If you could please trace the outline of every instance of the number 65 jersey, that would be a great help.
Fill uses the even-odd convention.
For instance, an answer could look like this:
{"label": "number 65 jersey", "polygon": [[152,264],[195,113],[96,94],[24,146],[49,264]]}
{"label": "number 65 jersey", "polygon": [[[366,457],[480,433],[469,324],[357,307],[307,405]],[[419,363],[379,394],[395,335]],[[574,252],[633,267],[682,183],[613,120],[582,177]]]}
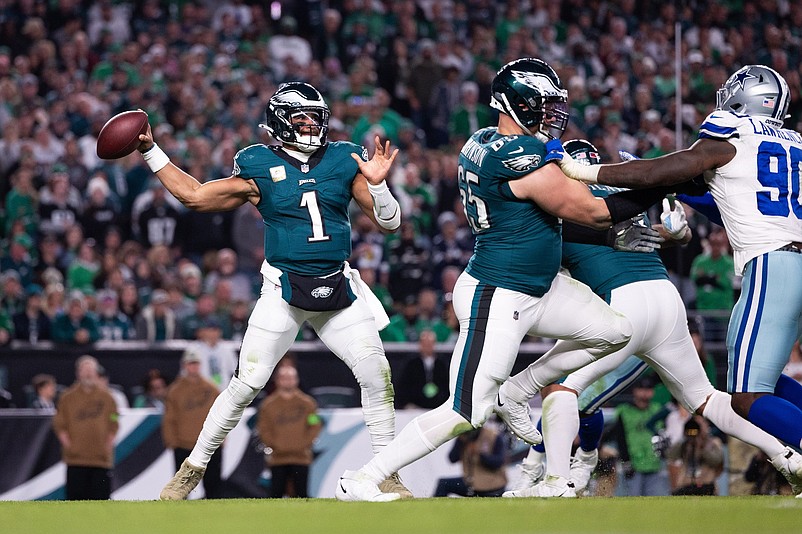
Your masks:
{"label": "number 65 jersey", "polygon": [[760,118],[741,115],[728,111],[717,110],[708,116],[700,127],[699,138],[725,140],[736,148],[736,155],[729,163],[717,169],[712,177],[706,176],[709,188],[716,201],[734,251],[734,265],[736,274],[742,274],[745,266],[751,259],[795,241],[802,241],[802,200],[800,196],[800,165],[802,161],[802,135],[792,130],[776,128],[762,122]]}
{"label": "number 65 jersey", "polygon": [[352,185],[359,168],[350,154],[355,153],[367,160],[366,148],[347,142],[332,142],[319,149],[305,163],[291,156],[278,147],[258,144],[244,148],[235,155],[233,175],[254,180],[261,194],[257,207],[265,224],[265,258],[272,267],[304,276],[319,276],[331,274],[341,268],[342,264],[351,254],[351,228],[348,212],[352,194]]}
{"label": "number 65 jersey", "polygon": [[476,237],[474,252],[466,269],[469,274],[484,283],[537,297],[543,296],[549,289],[559,269],[562,251],[561,224],[557,218],[545,212],[532,201],[519,199],[511,191],[509,182],[527,175],[544,165],[545,145],[533,136],[505,136],[498,134],[495,127],[480,130],[473,134],[462,148],[459,157],[458,178],[461,198],[466,216]]}

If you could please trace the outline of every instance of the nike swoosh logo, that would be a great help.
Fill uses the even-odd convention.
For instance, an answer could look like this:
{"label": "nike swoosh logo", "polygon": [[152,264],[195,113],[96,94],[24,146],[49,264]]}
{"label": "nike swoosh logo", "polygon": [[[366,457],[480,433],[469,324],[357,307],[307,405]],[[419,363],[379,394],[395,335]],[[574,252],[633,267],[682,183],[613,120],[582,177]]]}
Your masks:
{"label": "nike swoosh logo", "polygon": [[510,155],[521,153],[525,150],[524,149],[523,147],[520,147],[517,149],[509,152]]}
{"label": "nike swoosh logo", "polygon": [[339,479],[338,483],[341,490],[344,494],[347,494],[347,492],[343,486],[342,483],[342,479]]}
{"label": "nike swoosh logo", "polygon": [[501,401],[500,397],[500,394],[501,393],[497,392],[497,402],[498,406],[502,407],[505,404]]}

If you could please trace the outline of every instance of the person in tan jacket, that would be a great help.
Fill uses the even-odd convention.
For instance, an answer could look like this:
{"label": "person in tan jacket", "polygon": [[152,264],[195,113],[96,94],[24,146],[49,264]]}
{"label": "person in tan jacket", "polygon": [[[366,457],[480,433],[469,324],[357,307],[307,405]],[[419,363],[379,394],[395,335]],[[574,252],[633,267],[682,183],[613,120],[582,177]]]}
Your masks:
{"label": "person in tan jacket", "polygon": [[490,422],[481,427],[460,435],[454,442],[452,449],[449,454],[449,460],[453,463],[462,462],[463,477],[439,478],[434,497],[445,497],[451,494],[459,495],[465,497],[498,497],[503,493],[507,482],[505,470],[507,447],[504,437],[498,430],[494,423]]}
{"label": "person in tan jacket", "polygon": [[53,421],[53,428],[62,446],[62,459],[67,466],[66,487],[66,500],[108,500],[111,495],[111,482],[114,457],[114,441],[118,428],[118,415],[116,403],[106,388],[101,385],[99,377],[99,363],[93,356],[83,355],[76,360],[76,382],[60,397]]}
{"label": "person in tan jacket", "polygon": [[[182,463],[189,455],[199,435],[205,419],[219,391],[216,385],[201,375],[201,358],[195,351],[186,351],[181,361],[182,373],[168,388],[165,400],[162,422],[162,436],[165,447],[173,450],[176,469],[180,467]],[[203,478],[203,482],[206,498],[222,498],[222,490],[221,465],[222,449],[218,449],[212,457]]]}
{"label": "person in tan jacket", "polygon": [[[270,491],[270,498],[281,498],[286,495],[304,498],[308,497],[307,487],[308,483],[309,467],[313,459],[312,445],[320,432],[322,426],[320,418],[317,413],[317,404],[313,398],[303,393],[298,386],[299,382],[298,373],[295,367],[286,363],[276,369],[276,390],[262,401],[259,408],[257,430],[263,444],[273,450],[267,463],[272,472]],[[293,492],[288,487],[288,482],[292,482]]]}

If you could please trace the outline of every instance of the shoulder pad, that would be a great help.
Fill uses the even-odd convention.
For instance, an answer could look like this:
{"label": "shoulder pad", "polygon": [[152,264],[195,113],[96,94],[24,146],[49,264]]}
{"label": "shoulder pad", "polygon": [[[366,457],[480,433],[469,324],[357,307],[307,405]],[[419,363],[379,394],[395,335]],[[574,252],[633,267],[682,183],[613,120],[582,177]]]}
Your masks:
{"label": "shoulder pad", "polygon": [[746,116],[737,114],[731,111],[717,110],[706,117],[706,118],[700,126],[698,137],[700,138],[727,139],[739,136],[737,129],[741,122],[746,120]]}
{"label": "shoulder pad", "polygon": [[505,136],[491,144],[490,154],[501,163],[502,167],[514,173],[528,173],[540,167],[546,154],[545,145],[539,140],[531,136]]}
{"label": "shoulder pad", "polygon": [[348,141],[337,141],[329,143],[328,151],[332,153],[337,153],[341,151],[347,154],[354,153],[359,155],[364,161],[368,161],[369,157],[367,148]]}
{"label": "shoulder pad", "polygon": [[239,150],[234,157],[232,175],[247,179],[260,177],[264,177],[264,171],[265,167],[264,163],[265,159],[269,157],[270,150],[265,144],[254,144]]}

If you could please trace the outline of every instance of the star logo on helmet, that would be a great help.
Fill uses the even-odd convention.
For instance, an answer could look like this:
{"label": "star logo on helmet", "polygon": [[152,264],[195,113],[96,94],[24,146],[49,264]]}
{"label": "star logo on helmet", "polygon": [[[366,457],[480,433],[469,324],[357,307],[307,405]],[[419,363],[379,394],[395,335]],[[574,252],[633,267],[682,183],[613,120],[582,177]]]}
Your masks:
{"label": "star logo on helmet", "polygon": [[739,86],[741,90],[744,90],[744,86],[747,79],[756,79],[759,77],[749,73],[750,68],[738,73],[734,77],[733,86]]}

